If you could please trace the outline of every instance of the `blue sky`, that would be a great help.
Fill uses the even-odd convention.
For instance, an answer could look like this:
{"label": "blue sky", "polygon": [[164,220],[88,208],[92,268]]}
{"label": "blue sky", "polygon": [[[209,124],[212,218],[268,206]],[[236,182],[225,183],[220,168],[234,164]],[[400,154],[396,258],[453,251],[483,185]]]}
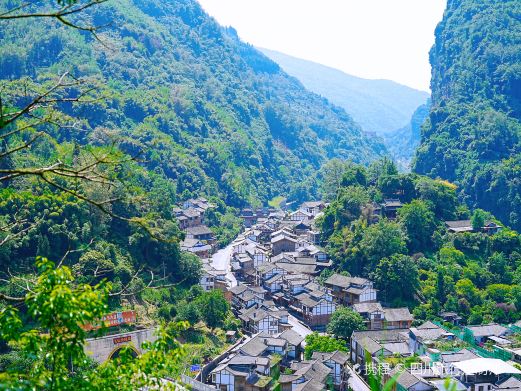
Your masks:
{"label": "blue sky", "polygon": [[374,79],[390,79],[421,90],[429,91],[430,69],[428,58],[428,52],[434,41],[434,29],[442,17],[447,0],[199,0],[205,10],[222,24],[236,28],[241,38],[254,45],[280,51],[288,54],[334,67],[357,76]]}

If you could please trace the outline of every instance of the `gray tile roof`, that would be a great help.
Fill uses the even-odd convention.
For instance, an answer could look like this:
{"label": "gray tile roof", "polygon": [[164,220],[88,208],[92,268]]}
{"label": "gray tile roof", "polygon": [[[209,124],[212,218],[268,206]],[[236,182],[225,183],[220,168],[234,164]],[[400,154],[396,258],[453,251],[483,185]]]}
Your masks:
{"label": "gray tile roof", "polygon": [[519,380],[514,377],[510,377],[495,387],[494,389],[504,391],[520,391],[521,389],[521,380]]}
{"label": "gray tile roof", "polygon": [[407,307],[402,307],[404,308],[385,308],[384,311],[384,316],[385,320],[389,322],[396,321],[410,321],[414,320],[413,316],[412,315]]}
{"label": "gray tile roof", "polygon": [[451,363],[463,361],[480,357],[467,349],[462,349],[462,350],[455,352],[451,352],[441,353],[441,361],[445,363]]}
{"label": "gray tile roof", "polygon": [[297,345],[301,344],[304,339],[301,335],[292,329],[288,329],[283,332],[279,335],[279,337],[284,339],[290,344],[294,346],[299,346]]}
{"label": "gray tile roof", "polygon": [[368,337],[372,339],[383,343],[387,342],[400,341],[404,341],[408,340],[407,334],[408,336],[409,329],[392,329],[388,330],[376,330],[354,331],[352,337],[355,341],[359,341],[365,337]]}
{"label": "gray tile roof", "polygon": [[378,312],[383,312],[383,308],[379,302],[375,302],[377,303],[359,303],[353,304],[353,310],[359,313],[370,313],[380,311]]}
{"label": "gray tile roof", "polygon": [[417,339],[427,341],[427,340],[434,341],[447,334],[445,330],[437,326],[431,322],[426,322],[417,328],[411,328],[410,331],[413,335],[415,335]]}
{"label": "gray tile roof", "polygon": [[492,323],[492,324],[472,326],[467,326],[467,329],[471,330],[475,338],[476,337],[499,336],[504,335],[509,329],[498,324]]}
{"label": "gray tile roof", "polygon": [[344,352],[340,351],[336,351],[334,352],[330,352],[326,353],[322,352],[313,352],[312,357],[312,359],[316,359],[322,361],[322,362],[330,360],[341,365],[345,365],[350,357]]}
{"label": "gray tile roof", "polygon": [[326,285],[338,286],[342,288],[348,288],[352,285],[357,285],[361,286],[366,284],[370,282],[369,280],[363,278],[357,277],[352,277],[344,276],[340,274],[334,274],[328,278],[325,282]]}

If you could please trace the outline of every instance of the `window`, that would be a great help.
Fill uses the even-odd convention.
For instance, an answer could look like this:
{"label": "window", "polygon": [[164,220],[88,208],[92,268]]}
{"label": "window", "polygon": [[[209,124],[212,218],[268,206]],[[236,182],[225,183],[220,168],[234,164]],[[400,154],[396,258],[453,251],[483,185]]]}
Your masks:
{"label": "window", "polygon": [[484,391],[484,387],[483,386],[479,386],[479,389],[478,387],[479,391]]}

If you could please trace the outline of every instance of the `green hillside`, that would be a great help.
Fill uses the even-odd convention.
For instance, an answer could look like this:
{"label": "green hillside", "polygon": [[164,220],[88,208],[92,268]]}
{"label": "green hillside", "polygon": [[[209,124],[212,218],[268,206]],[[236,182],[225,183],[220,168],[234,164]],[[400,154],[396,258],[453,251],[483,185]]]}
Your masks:
{"label": "green hillside", "polygon": [[[0,91],[1,99],[0,138],[0,273],[23,273],[33,277],[35,256],[42,256],[71,267],[81,282],[96,283],[105,278],[113,282],[113,288],[140,302],[145,285],[179,284],[176,288],[148,298],[147,305],[167,317],[175,315],[175,304],[184,298],[188,288],[199,280],[200,260],[180,252],[178,242],[183,238],[172,212],[175,204],[192,197],[204,196],[217,206],[206,216],[220,243],[236,235],[240,225],[236,208],[264,203],[280,194],[299,201],[316,195],[316,171],[331,158],[346,158],[365,164],[386,153],[384,145],[367,137],[345,111],[307,90],[257,50],[241,42],[233,30],[220,27],[194,0],[166,1],[120,0],[100,3],[68,18],[78,26],[100,26],[95,35],[48,18],[2,20],[0,32]],[[12,123],[4,122],[48,89],[54,90],[35,109],[24,112]],[[46,12],[59,7],[53,1],[23,7],[24,12]],[[1,288],[0,294],[21,295],[16,283]],[[0,1],[0,12],[16,7],[17,1]],[[111,308],[118,309],[121,301],[112,299]],[[59,89],[52,87],[67,72]],[[26,176],[24,169],[37,173]]]}
{"label": "green hillside", "polygon": [[265,54],[280,65],[286,72],[300,80],[306,88],[325,97],[335,104],[343,107],[364,130],[381,134],[391,132],[406,126],[409,122],[415,110],[427,100],[430,95],[426,92],[416,90],[389,80],[372,80],[356,77],[345,73],[339,70],[274,51],[265,49],[259,49]]}
{"label": "green hillside", "polygon": [[[143,1],[117,0],[87,10],[78,18],[85,23],[103,27],[98,34],[103,45],[87,33],[68,29],[59,24],[19,20],[3,24],[1,33],[0,66],[2,79],[15,79],[27,76],[44,79],[69,69],[75,76],[93,78],[102,88],[99,94],[109,98],[96,103],[66,109],[66,114],[87,120],[82,135],[61,132],[55,135],[58,140],[84,142],[101,128],[107,128],[126,140],[123,144],[125,151],[132,153],[138,148],[147,147],[147,167],[161,172],[175,183],[176,193],[186,197],[200,193],[220,196],[229,205],[264,202],[281,193],[298,196],[295,187],[307,183],[323,162],[332,157],[349,158],[366,164],[385,151],[384,146],[364,136],[359,128],[343,110],[330,104],[324,99],[305,90],[302,85],[282,72],[278,66],[252,47],[241,42],[233,29],[224,29],[205,13],[196,1]],[[2,8],[13,2],[4,1]]]}
{"label": "green hillside", "polygon": [[519,180],[521,176],[521,22],[521,2],[513,0],[499,1],[451,0],[448,4],[443,20],[436,29],[436,42],[430,53],[432,68],[432,107],[428,121],[423,131],[421,145],[418,150],[414,167],[416,172],[450,180],[458,185],[463,198],[471,206],[477,206],[489,210],[502,220],[517,228],[521,228],[521,188]]}

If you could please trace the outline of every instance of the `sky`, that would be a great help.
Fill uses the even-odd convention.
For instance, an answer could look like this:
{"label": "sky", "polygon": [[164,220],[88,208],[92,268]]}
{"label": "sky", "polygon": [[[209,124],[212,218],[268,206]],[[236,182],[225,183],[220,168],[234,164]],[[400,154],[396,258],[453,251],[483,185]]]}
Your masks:
{"label": "sky", "polygon": [[429,91],[430,73],[428,53],[434,42],[434,29],[442,17],[447,0],[199,0],[204,9],[222,25],[234,27],[243,40],[253,45],[278,51],[297,57],[327,65],[353,75],[371,79],[389,79],[425,91]]}

